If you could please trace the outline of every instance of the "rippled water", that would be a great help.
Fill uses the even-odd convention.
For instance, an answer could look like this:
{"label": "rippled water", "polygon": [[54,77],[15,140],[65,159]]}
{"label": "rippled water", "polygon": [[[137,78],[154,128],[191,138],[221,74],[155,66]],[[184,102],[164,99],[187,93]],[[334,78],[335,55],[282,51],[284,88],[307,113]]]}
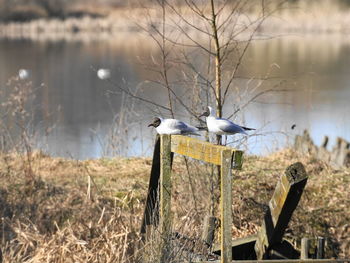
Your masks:
{"label": "rippled water", "polygon": [[[111,81],[134,90],[153,73],[143,67],[150,54],[157,56],[155,46],[149,41],[124,37],[119,39],[96,41],[56,41],[0,40],[0,84],[3,88],[8,79],[18,74],[19,69],[28,69],[30,73],[29,80],[33,82],[33,87],[41,87],[36,90],[36,111],[34,123],[38,131],[37,146],[53,155],[84,159],[116,154],[131,156],[151,154],[155,132],[147,126],[157,108],[139,103],[132,105],[123,98],[122,94],[108,96],[107,90],[115,90],[111,84],[98,78],[94,69],[107,68],[111,70]],[[251,96],[274,85],[282,80],[280,88],[289,91],[268,93],[260,97],[245,108],[244,113],[237,118],[237,122],[249,126],[258,128],[258,136],[251,136],[242,148],[250,153],[263,154],[292,143],[294,134],[301,133],[303,129],[309,129],[316,143],[320,143],[324,135],[330,135],[332,144],[336,137],[340,136],[350,141],[350,102],[350,39],[335,35],[290,36],[254,42],[249,49],[243,66],[239,74],[242,78],[239,85],[251,91],[258,81],[250,78],[268,76],[270,80],[263,83]],[[165,103],[166,95],[149,86],[143,91],[145,97],[154,99],[160,103]],[[179,107],[178,117],[187,119],[185,113]],[[227,114],[233,110],[229,102],[225,109]],[[45,135],[48,126],[54,124],[54,129]],[[292,124],[296,124],[296,128],[291,130]],[[132,112],[127,111],[132,107]]]}

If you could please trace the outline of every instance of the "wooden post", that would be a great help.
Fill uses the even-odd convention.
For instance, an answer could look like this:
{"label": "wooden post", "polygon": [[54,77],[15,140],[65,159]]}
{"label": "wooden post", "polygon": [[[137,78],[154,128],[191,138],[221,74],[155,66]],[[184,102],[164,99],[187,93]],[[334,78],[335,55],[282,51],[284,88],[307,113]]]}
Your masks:
{"label": "wooden post", "polygon": [[160,154],[160,230],[162,237],[163,241],[162,248],[161,263],[169,261],[166,258],[169,253],[169,247],[171,232],[171,139],[170,135],[161,135]]}
{"label": "wooden post", "polygon": [[301,254],[300,259],[308,259],[309,257],[309,246],[310,244],[309,239],[304,237],[303,239],[302,237],[301,244]]}
{"label": "wooden post", "polygon": [[156,208],[158,197],[159,180],[160,174],[160,137],[161,136],[157,135],[155,143],[151,172],[149,183],[149,187],[146,202],[141,228],[140,232],[144,241],[145,239],[145,235],[147,226],[152,225],[157,225],[159,220],[159,212]]}
{"label": "wooden post", "polygon": [[317,249],[316,258],[318,259],[322,259],[324,258],[324,254],[325,238],[323,237],[317,237]]}
{"label": "wooden post", "polygon": [[287,168],[284,175],[282,175],[276,186],[274,194],[269,203],[268,209],[265,215],[262,227],[258,235],[258,238],[255,245],[255,251],[258,260],[265,259],[269,256],[267,253],[272,247],[272,246],[281,242],[284,232],[287,227],[293,212],[298,204],[307,181],[307,175],[304,166],[299,162],[293,164]]}
{"label": "wooden post", "polygon": [[[157,226],[159,222],[159,191],[160,169],[160,137],[158,134],[155,141],[155,145],[153,155],[151,171],[148,191],[145,208],[140,231],[143,241],[145,241],[147,229],[150,225]],[[173,160],[173,153],[171,153],[171,165]]]}
{"label": "wooden post", "polygon": [[231,230],[232,232],[232,175],[231,171],[232,165],[232,150],[223,150],[221,158],[221,199],[220,203],[221,213],[221,263],[231,263],[232,259],[232,248],[231,244],[232,236]]}
{"label": "wooden post", "polygon": [[213,242],[214,238],[216,222],[216,218],[213,216],[206,215],[204,220],[203,227],[202,240],[209,246],[207,247],[212,247]]}
{"label": "wooden post", "polygon": [[328,136],[325,136],[321,145],[322,148],[327,148],[327,147],[329,140]]}

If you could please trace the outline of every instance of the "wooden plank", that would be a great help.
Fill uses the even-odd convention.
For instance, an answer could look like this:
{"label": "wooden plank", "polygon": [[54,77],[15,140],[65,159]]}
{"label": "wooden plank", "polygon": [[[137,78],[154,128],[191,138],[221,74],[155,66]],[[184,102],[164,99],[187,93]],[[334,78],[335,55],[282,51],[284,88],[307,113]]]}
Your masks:
{"label": "wooden plank", "polygon": [[[232,258],[234,261],[239,260],[252,260],[256,258],[256,253],[254,248],[257,240],[257,235],[253,235],[246,237],[232,240]],[[299,259],[300,255],[299,251],[295,249],[291,243],[285,240],[282,241],[282,242],[274,245],[273,248],[268,251],[269,259]],[[216,245],[213,248],[212,252],[217,255],[221,255],[221,250],[220,246]]]}
{"label": "wooden plank", "polygon": [[293,245],[293,244],[289,242],[286,240],[281,240],[283,241],[276,244],[275,243],[272,247],[268,252],[268,259],[300,259],[300,251],[296,250]]}
{"label": "wooden plank", "polygon": [[232,236],[232,181],[231,166],[233,154],[232,150],[223,150],[221,157],[221,199],[220,203],[221,213],[221,263],[227,263],[232,262],[232,246],[231,244]]}
{"label": "wooden plank", "polygon": [[[232,259],[235,260],[242,260],[252,258],[254,258],[255,254],[254,247],[257,237],[257,235],[253,235],[251,236],[235,239],[231,241],[232,251]],[[212,252],[217,255],[221,255],[221,249],[220,244],[215,244],[213,247]]]}
{"label": "wooden plank", "polygon": [[281,185],[280,192],[275,191],[273,196],[269,203],[269,209],[271,213],[274,228],[272,233],[268,233],[269,235],[269,243],[281,242],[284,232],[287,227],[293,212],[297,206],[307,181],[307,175],[304,166],[299,162],[293,164],[286,169],[285,174],[281,176],[281,179],[279,183]]}
{"label": "wooden plank", "polygon": [[274,193],[269,203],[268,211],[266,212],[262,227],[258,235],[257,241],[255,245],[255,251],[258,259],[263,259],[267,257],[266,252],[273,247],[272,246],[281,242],[284,232],[287,227],[291,217],[301,197],[302,193],[307,181],[307,175],[304,166],[299,162],[293,164],[287,168],[284,175],[282,175],[277,185]]}
{"label": "wooden plank", "polygon": [[231,244],[232,242],[232,247],[239,246],[240,246],[247,243],[256,242],[257,236],[258,235],[251,235],[251,236],[240,238],[233,240],[232,240]]}
{"label": "wooden plank", "polygon": [[171,135],[161,135],[160,150],[160,230],[162,237],[163,243],[162,245],[161,262],[167,262],[166,258],[169,254],[169,247],[171,232]]}
{"label": "wooden plank", "polygon": [[214,145],[208,142],[202,141],[194,138],[178,135],[172,135],[171,144],[171,151],[175,153],[183,155],[199,160],[213,164],[217,165],[221,165],[222,161],[221,156],[222,151],[226,150],[230,150],[232,154],[231,155],[235,157],[230,161],[233,162],[232,168],[239,169],[242,167],[242,157],[243,153],[242,151],[227,147],[218,145]]}
{"label": "wooden plank", "polygon": [[[306,260],[298,259],[288,259],[286,260],[236,260],[232,262],[237,263],[350,263],[350,259],[310,259]],[[217,260],[215,261],[193,261],[193,263],[217,263],[221,262]]]}

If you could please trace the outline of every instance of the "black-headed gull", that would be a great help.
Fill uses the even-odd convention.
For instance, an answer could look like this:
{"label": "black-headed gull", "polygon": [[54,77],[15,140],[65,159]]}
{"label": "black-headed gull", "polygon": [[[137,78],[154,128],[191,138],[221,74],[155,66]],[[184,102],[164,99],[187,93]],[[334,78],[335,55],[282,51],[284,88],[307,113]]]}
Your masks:
{"label": "black-headed gull", "polygon": [[256,130],[252,128],[249,128],[238,125],[227,119],[223,118],[216,117],[215,112],[209,105],[207,111],[203,113],[200,117],[203,116],[207,117],[206,118],[206,122],[209,133],[210,132],[220,135],[232,135],[238,133],[244,134],[247,135],[246,131],[249,130]]}
{"label": "black-headed gull", "polygon": [[199,129],[184,122],[180,121],[176,119],[164,119],[156,117],[151,124],[148,125],[148,127],[152,127],[151,126],[155,127],[158,134],[183,135],[190,135],[188,134],[197,135],[201,135],[196,132],[200,130]]}

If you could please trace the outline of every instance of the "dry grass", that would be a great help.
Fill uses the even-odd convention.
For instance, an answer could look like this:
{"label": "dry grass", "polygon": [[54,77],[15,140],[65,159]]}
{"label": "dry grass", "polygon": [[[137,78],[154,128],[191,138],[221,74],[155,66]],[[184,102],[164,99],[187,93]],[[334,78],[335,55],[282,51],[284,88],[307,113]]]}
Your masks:
{"label": "dry grass", "polygon": [[40,18],[59,18],[63,19],[69,17],[79,17],[84,16],[99,17],[107,15],[109,7],[110,9],[113,4],[104,4],[100,1],[92,0],[87,0],[83,1],[79,0],[73,0],[68,3],[66,1],[56,0],[40,0],[28,1],[24,0],[14,1],[9,1],[3,0],[7,2],[6,4],[0,2],[0,7],[1,21],[28,21]]}
{"label": "dry grass", "polygon": [[[151,262],[158,256],[157,251],[159,236],[145,247],[139,241],[139,230],[147,189],[151,160],[146,158],[126,159],[106,159],[79,161],[51,158],[37,152],[32,156],[32,167],[36,180],[28,179],[23,172],[25,158],[17,154],[4,154],[0,156],[1,195],[2,239],[1,246],[4,262],[142,262]],[[261,222],[264,206],[271,196],[278,178],[288,165],[296,161],[302,161],[306,166],[310,178],[301,202],[294,215],[286,236],[297,245],[301,237],[306,236],[313,238],[317,236],[324,236],[328,239],[326,252],[328,257],[350,257],[350,211],[346,208],[350,207],[349,180],[349,170],[336,171],[310,157],[299,156],[289,149],[266,157],[246,157],[243,170],[235,175],[233,187],[233,237],[247,236],[256,232]],[[199,247],[200,242],[202,218],[208,211],[210,184],[210,167],[206,167],[198,162],[189,162],[191,174],[187,173],[182,159],[177,157],[174,166],[174,185],[173,194],[174,230],[191,238],[191,243],[187,239],[186,247],[174,246],[173,253],[175,259],[180,257],[193,258],[194,253],[204,249]]]}

